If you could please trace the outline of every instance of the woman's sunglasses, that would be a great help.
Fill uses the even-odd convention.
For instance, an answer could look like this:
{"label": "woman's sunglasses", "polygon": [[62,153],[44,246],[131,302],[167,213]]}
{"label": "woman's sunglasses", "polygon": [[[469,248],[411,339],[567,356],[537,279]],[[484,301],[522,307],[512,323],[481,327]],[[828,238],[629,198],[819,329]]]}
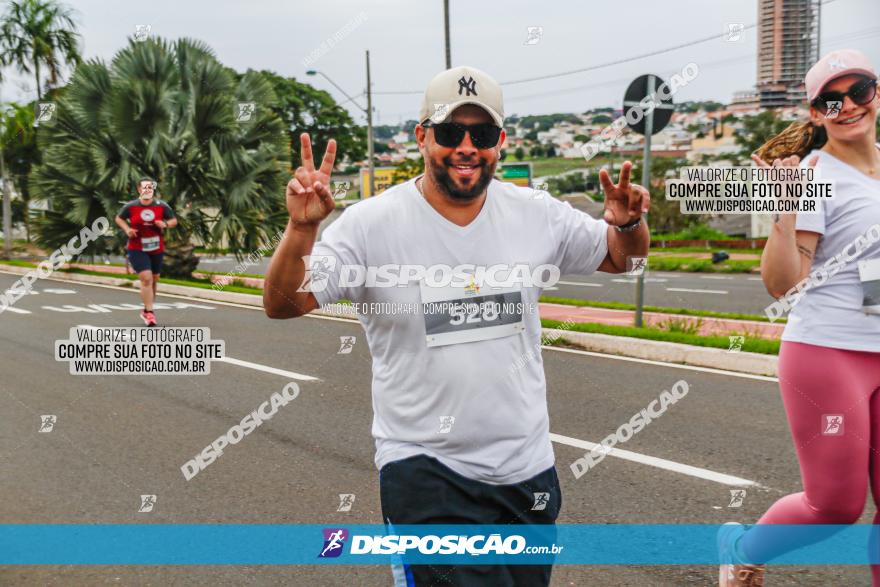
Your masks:
{"label": "woman's sunglasses", "polygon": [[867,79],[855,83],[845,92],[834,91],[824,92],[818,95],[811,103],[822,115],[826,114],[831,107],[830,103],[837,102],[840,106],[837,108],[841,109],[845,99],[848,95],[854,103],[858,105],[865,105],[875,98],[877,81],[876,79]]}
{"label": "woman's sunglasses", "polygon": [[427,120],[421,124],[425,128],[433,128],[435,141],[441,146],[449,148],[455,148],[463,141],[466,132],[470,135],[471,141],[477,149],[488,149],[496,146],[500,137],[501,128],[491,123],[484,123],[472,125],[464,125],[452,122],[444,123],[435,123]]}

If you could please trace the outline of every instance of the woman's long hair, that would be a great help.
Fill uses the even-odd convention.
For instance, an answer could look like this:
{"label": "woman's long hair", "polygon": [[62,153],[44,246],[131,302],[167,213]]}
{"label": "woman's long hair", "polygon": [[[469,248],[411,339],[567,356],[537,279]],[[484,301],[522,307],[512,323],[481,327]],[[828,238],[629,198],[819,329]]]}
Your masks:
{"label": "woman's long hair", "polygon": [[771,163],[778,158],[783,158],[795,155],[802,159],[811,151],[823,147],[827,141],[827,134],[824,127],[814,125],[811,121],[793,123],[779,134],[771,138],[756,151],[757,155],[766,162]]}

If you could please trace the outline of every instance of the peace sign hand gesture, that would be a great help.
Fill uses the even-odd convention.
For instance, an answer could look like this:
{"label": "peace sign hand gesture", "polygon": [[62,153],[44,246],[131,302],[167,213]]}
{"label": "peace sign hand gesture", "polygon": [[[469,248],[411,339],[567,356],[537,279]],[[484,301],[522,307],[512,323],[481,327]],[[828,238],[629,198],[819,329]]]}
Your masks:
{"label": "peace sign hand gesture", "polygon": [[328,143],[320,168],[315,170],[311,141],[307,132],[300,135],[301,143],[301,153],[302,165],[295,170],[294,177],[288,184],[286,191],[286,203],[291,222],[296,226],[309,225],[317,225],[334,210],[335,204],[329,185],[336,154],[336,142],[332,138]]}
{"label": "peace sign hand gesture", "polygon": [[651,195],[644,187],[629,182],[629,177],[633,164],[629,161],[625,161],[620,171],[620,182],[616,185],[611,181],[611,177],[605,169],[599,171],[599,180],[605,193],[605,222],[615,226],[621,226],[639,219],[651,206]]}

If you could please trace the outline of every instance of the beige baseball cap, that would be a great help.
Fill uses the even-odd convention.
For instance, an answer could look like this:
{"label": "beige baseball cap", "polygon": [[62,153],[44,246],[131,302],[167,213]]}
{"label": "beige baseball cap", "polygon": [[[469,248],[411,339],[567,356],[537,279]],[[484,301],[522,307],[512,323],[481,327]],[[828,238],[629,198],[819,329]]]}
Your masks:
{"label": "beige baseball cap", "polygon": [[502,91],[500,86],[491,76],[476,68],[469,66],[460,66],[441,72],[430,81],[424,95],[419,113],[419,123],[429,119],[435,123],[443,122],[461,105],[472,104],[480,107],[487,111],[498,126],[502,128],[504,116]]}

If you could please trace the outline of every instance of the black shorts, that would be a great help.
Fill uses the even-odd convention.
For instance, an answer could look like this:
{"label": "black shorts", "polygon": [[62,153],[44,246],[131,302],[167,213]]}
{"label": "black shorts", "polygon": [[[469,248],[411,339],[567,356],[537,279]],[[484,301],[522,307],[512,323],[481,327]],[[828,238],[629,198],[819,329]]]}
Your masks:
{"label": "black shorts", "polygon": [[[507,485],[493,485],[465,478],[428,455],[419,455],[386,464],[380,471],[380,497],[384,522],[391,525],[406,524],[555,524],[561,508],[561,491],[555,466],[523,482]],[[404,565],[392,569],[398,583],[420,587],[437,585],[509,587],[518,586],[540,587],[549,585],[552,565]],[[538,493],[550,493],[544,509],[533,510]]]}
{"label": "black shorts", "polygon": [[161,272],[164,253],[147,253],[137,250],[128,250],[127,255],[130,265],[137,274],[148,270],[158,276]]}

